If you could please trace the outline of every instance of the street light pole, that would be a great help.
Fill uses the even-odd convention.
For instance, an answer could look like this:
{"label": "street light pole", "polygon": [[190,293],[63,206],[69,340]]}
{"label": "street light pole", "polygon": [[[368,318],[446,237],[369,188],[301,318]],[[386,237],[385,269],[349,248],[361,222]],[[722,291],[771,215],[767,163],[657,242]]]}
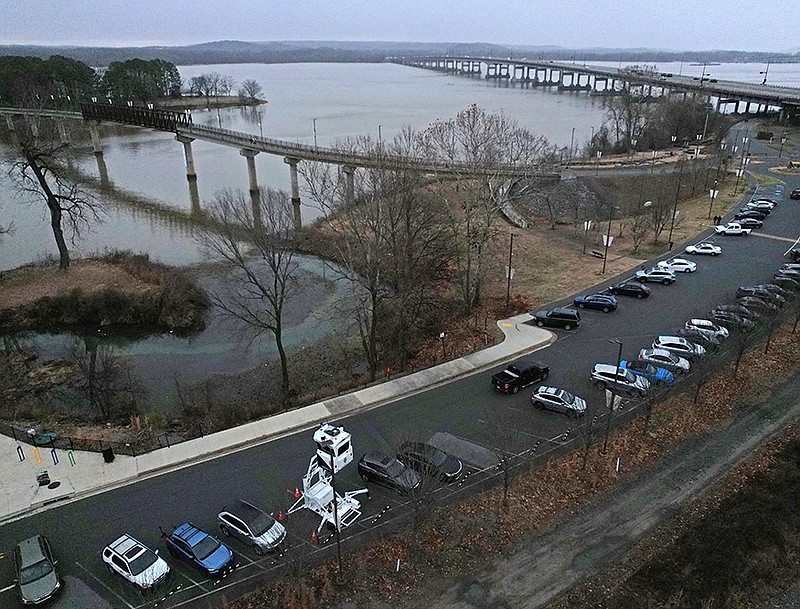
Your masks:
{"label": "street light pole", "polygon": [[313,132],[314,144],[315,152],[317,149],[317,134],[316,123],[317,119],[313,117],[312,121],[313,127]]}
{"label": "street light pole", "polygon": [[787,140],[786,133],[785,131],[782,135],[781,140],[781,144],[779,154],[779,158],[781,158],[784,145]]}
{"label": "street light pole", "polygon": [[510,242],[508,262],[507,275],[507,288],[506,303],[506,307],[508,307],[510,303],[510,289],[512,274],[512,264],[513,248],[514,234],[513,231],[510,235]]}
{"label": "street light pole", "polygon": [[708,219],[710,219],[714,202],[720,192],[717,189],[717,180],[715,180],[714,184],[710,192],[710,203],[708,215]]}
{"label": "street light pole", "polygon": [[[604,441],[602,453],[607,454],[607,445],[610,428],[611,416],[615,402],[615,394],[608,406],[607,422],[606,425]],[[623,343],[618,339],[610,339],[609,342],[618,345],[618,354],[615,372],[615,381],[619,382],[619,370],[621,359]]]}
{"label": "street light pole", "polygon": [[591,228],[592,222],[591,220],[588,220],[584,221],[584,231],[583,250],[582,255],[585,255],[586,251],[586,243],[588,234],[588,230],[592,229]]}
{"label": "street light pole", "polygon": [[610,205],[607,233],[604,240],[604,250],[603,265],[602,269],[601,274],[605,274],[607,260],[608,250],[612,240],[611,233],[611,226],[613,218],[613,212],[614,206]]}

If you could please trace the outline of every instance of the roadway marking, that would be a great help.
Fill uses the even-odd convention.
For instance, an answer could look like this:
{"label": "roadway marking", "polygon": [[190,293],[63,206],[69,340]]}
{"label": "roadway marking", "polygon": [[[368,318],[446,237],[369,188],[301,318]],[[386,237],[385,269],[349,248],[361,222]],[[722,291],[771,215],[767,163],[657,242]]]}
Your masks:
{"label": "roadway marking", "polygon": [[784,251],[784,255],[788,255],[791,250],[796,246],[797,246],[798,242],[800,242],[800,237],[798,237],[798,238],[789,249],[785,252]]}
{"label": "roadway marking", "polygon": [[0,593],[3,593],[12,590],[14,587],[15,589],[15,584],[13,584],[1,589],[0,588]]}
{"label": "roadway marking", "polygon": [[[208,592],[208,588],[207,588],[202,584],[199,582],[194,581],[192,578],[187,575],[183,571],[179,571],[176,569],[174,570],[178,572],[178,575],[181,575],[187,579],[191,582],[192,582],[192,585],[202,589],[203,591]],[[186,588],[183,589],[186,590]]]}
{"label": "roadway marking", "polygon": [[749,235],[765,238],[777,240],[791,243],[795,243],[798,241],[793,239],[757,232],[753,232]]}
{"label": "roadway marking", "polygon": [[135,607],[121,596],[112,588],[106,584],[85,567],[81,564],[76,561],[75,564],[79,567],[88,575],[92,578],[104,588],[113,595],[130,609],[136,609]]}

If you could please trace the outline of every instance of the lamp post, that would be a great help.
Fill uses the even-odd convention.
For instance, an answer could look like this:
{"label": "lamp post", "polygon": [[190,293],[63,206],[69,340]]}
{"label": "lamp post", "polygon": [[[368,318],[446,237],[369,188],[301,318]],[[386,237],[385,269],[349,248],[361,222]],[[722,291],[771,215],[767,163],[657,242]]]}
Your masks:
{"label": "lamp post", "polygon": [[[610,428],[611,416],[615,401],[613,398],[607,406],[608,410],[606,427],[603,448],[602,453],[607,454],[607,445]],[[615,381],[619,382],[619,370],[621,359],[623,343],[618,339],[610,339],[609,342],[618,345],[618,352],[615,373]]]}
{"label": "lamp post", "polygon": [[604,250],[603,265],[602,269],[601,274],[605,274],[607,260],[608,250],[614,239],[611,235],[611,226],[613,218],[613,212],[614,206],[610,205],[608,222],[607,233],[603,238],[604,246]]}
{"label": "lamp post", "polygon": [[510,233],[510,242],[508,262],[507,273],[507,286],[506,303],[506,307],[508,307],[510,303],[510,289],[511,281],[513,274],[512,261],[513,251],[514,233]]}
{"label": "lamp post", "polygon": [[585,255],[586,251],[586,244],[587,240],[588,232],[591,228],[592,224],[592,220],[587,220],[583,222],[584,231],[583,250],[582,255]]}
{"label": "lamp post", "polygon": [[708,219],[710,219],[714,202],[720,192],[717,189],[717,180],[715,180],[714,184],[710,192],[710,204],[708,214]]}
{"label": "lamp post", "polygon": [[379,124],[378,127],[378,141],[379,147],[380,147],[382,139],[382,125]]}
{"label": "lamp post", "polygon": [[654,150],[652,150],[651,171],[651,176],[653,175],[655,162],[657,156],[657,152],[654,148]]}
{"label": "lamp post", "polygon": [[575,127],[573,127],[571,131],[570,147],[569,150],[568,161],[567,166],[569,167],[571,164],[573,156],[574,139]]}
{"label": "lamp post", "polygon": [[779,158],[781,158],[784,145],[787,140],[786,133],[785,131],[782,135],[781,140],[780,139],[781,143],[779,154]]}
{"label": "lamp post", "polygon": [[767,81],[769,68],[772,60],[768,60],[766,68],[764,71],[760,71],[759,74],[763,75],[764,77],[762,82],[761,85],[766,85]]}
{"label": "lamp post", "polygon": [[263,137],[262,114],[262,113],[259,109],[257,114],[260,133],[260,137],[264,138]]}
{"label": "lamp post", "polygon": [[317,135],[316,122],[317,120],[318,119],[314,118],[312,119],[313,131],[314,144],[315,152],[317,149]]}
{"label": "lamp post", "polygon": [[602,156],[602,151],[597,150],[596,155],[596,174],[595,172],[596,177],[598,176],[599,172],[599,166],[600,160]]}

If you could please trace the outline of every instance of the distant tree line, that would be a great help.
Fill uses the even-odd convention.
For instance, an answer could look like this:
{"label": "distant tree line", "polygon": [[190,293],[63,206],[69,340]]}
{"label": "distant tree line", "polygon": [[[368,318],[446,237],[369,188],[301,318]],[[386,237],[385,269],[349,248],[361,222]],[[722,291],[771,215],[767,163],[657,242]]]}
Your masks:
{"label": "distant tree line", "polygon": [[28,55],[43,58],[56,54],[72,58],[94,66],[104,66],[134,58],[146,60],[161,59],[180,65],[239,63],[351,62],[356,63],[383,62],[388,55],[423,55],[438,54],[505,57],[568,61],[675,62],[800,62],[800,53],[775,53],[740,51],[704,51],[680,52],[643,49],[575,49],[552,47],[520,46],[503,46],[484,43],[397,43],[375,42],[278,42],[260,43],[229,41],[220,41],[202,44],[167,48],[130,47],[126,48],[86,47],[0,46],[0,55]]}
{"label": "distant tree line", "polygon": [[[53,56],[47,59],[18,56],[0,56],[0,105],[38,108],[75,109],[80,102],[95,98],[122,103],[131,101],[141,103],[169,97],[178,98],[184,95],[212,97],[233,95],[235,83],[233,77],[213,72],[192,77],[185,87],[179,71],[174,63],[158,58],[146,60],[138,58],[112,62],[105,70],[96,70],[79,61],[61,56]],[[245,79],[236,93],[243,103],[256,101],[262,93],[262,86],[255,80]]]}

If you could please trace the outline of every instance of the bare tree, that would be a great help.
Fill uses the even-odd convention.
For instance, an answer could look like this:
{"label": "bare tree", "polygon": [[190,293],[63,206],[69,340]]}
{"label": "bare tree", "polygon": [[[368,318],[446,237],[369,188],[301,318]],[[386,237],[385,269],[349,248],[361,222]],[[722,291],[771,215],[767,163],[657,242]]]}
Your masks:
{"label": "bare tree", "polygon": [[404,360],[408,351],[411,333],[424,319],[423,313],[429,304],[432,308],[434,287],[444,277],[448,264],[452,258],[447,225],[441,210],[424,192],[420,177],[403,166],[403,158],[415,156],[415,139],[411,130],[406,130],[388,143],[377,146],[366,138],[338,144],[337,147],[383,158],[385,163],[376,168],[365,168],[353,173],[353,202],[348,201],[347,175],[326,165],[307,163],[301,169],[311,196],[323,212],[326,233],[331,235],[335,250],[332,254],[337,263],[331,269],[348,283],[348,299],[339,303],[340,310],[357,331],[369,366],[371,379],[376,378],[382,342],[391,345],[395,359]]}
{"label": "bare tree", "polygon": [[634,142],[639,139],[647,123],[648,112],[646,104],[639,93],[630,84],[625,83],[619,94],[609,98],[606,104],[606,112],[614,137],[614,145],[619,150],[626,150],[635,149]]}
{"label": "bare tree", "polygon": [[633,244],[632,254],[635,254],[646,238],[650,231],[651,227],[651,219],[642,202],[637,207],[635,214],[630,218],[628,223]]}
{"label": "bare tree", "polygon": [[481,302],[483,287],[488,270],[490,256],[489,245],[494,233],[494,225],[500,204],[515,191],[510,182],[498,169],[511,165],[519,166],[521,174],[541,168],[545,160],[552,160],[553,148],[544,137],[535,136],[502,114],[491,114],[473,104],[452,119],[435,121],[421,135],[421,141],[427,156],[434,160],[465,167],[464,171],[453,177],[439,178],[439,186],[435,191],[448,206],[453,240],[456,245],[459,286],[464,310],[468,313]]}
{"label": "bare tree", "polygon": [[75,183],[67,179],[65,170],[60,163],[62,154],[66,148],[66,144],[41,143],[34,138],[18,141],[18,148],[23,158],[12,164],[9,174],[21,191],[31,194],[42,199],[46,205],[50,216],[50,223],[59,253],[59,270],[67,270],[70,263],[70,256],[64,233],[65,224],[70,236],[70,241],[73,245],[91,222],[100,220],[100,207],[98,202]]}
{"label": "bare tree", "polygon": [[262,188],[258,200],[253,202],[242,190],[218,192],[208,207],[207,214],[214,228],[207,230],[198,238],[214,258],[226,264],[232,272],[230,289],[212,294],[212,301],[226,315],[243,323],[254,338],[266,332],[272,334],[280,357],[283,399],[288,402],[290,395],[290,383],[287,358],[283,342],[283,321],[284,307],[295,288],[294,274],[297,268],[292,245],[293,229],[292,208],[286,192]]}
{"label": "bare tree", "polygon": [[262,87],[255,79],[247,79],[242,81],[240,89],[240,96],[247,98],[254,102],[258,100],[263,91]]}

